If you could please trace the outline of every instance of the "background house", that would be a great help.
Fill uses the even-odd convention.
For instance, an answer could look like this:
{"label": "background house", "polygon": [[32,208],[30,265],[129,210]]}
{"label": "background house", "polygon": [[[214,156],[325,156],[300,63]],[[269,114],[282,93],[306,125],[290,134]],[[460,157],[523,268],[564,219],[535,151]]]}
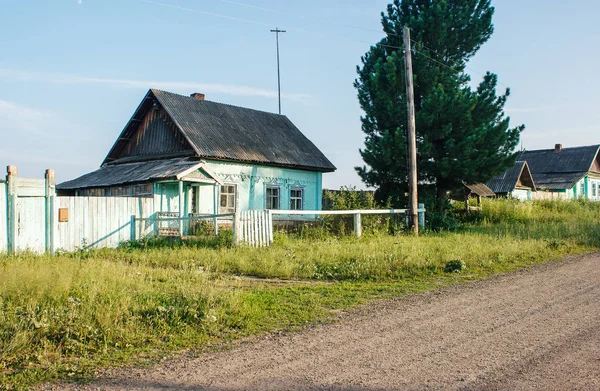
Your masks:
{"label": "background house", "polygon": [[502,174],[491,179],[486,185],[497,195],[503,197],[509,197],[524,200],[531,200],[536,190],[536,185],[527,161],[517,160],[513,166],[508,169]]}
{"label": "background house", "polygon": [[523,151],[519,159],[527,162],[530,168],[537,187],[542,191],[537,193],[535,198],[561,198],[566,199],[583,198],[600,201],[600,168],[599,153],[600,145],[596,145],[567,148],[563,148],[561,144],[556,144],[554,149]]}
{"label": "background house", "polygon": [[176,212],[181,215],[224,213],[254,209],[321,209],[322,174],[337,169],[323,154],[286,116],[207,101],[202,94],[194,94],[190,97],[153,89],[145,96],[98,170],[56,186],[60,195],[89,196],[154,197],[155,212]]}

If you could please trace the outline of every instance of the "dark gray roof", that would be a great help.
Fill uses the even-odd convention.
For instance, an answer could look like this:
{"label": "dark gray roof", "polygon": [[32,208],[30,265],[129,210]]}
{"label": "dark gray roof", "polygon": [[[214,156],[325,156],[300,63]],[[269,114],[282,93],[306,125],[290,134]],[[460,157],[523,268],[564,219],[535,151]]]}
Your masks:
{"label": "dark gray roof", "polygon": [[585,172],[589,171],[599,151],[600,145],[591,145],[579,147],[563,148],[561,152],[557,152],[553,149],[526,151],[522,152],[518,160],[528,161],[527,162],[533,175],[542,173],[546,174],[551,173],[564,173]]}
{"label": "dark gray roof", "polygon": [[286,116],[209,101],[201,101],[197,99],[159,90],[150,90],[107,157],[104,164],[112,162],[127,142],[128,137],[134,132],[138,119],[151,107],[154,99],[162,106],[200,158],[255,163],[326,172],[333,172],[336,168],[324,155]]}
{"label": "dark gray roof", "polygon": [[522,152],[519,159],[527,161],[537,186],[541,188],[552,190],[568,189],[574,187],[572,186],[589,172],[598,153],[600,145],[592,145],[580,147],[564,148],[557,153],[554,149],[527,151]]}
{"label": "dark gray roof", "polygon": [[173,159],[157,160],[132,163],[126,163],[115,165],[106,165],[95,171],[84,175],[76,179],[58,184],[57,189],[64,190],[112,186],[133,183],[142,183],[157,180],[167,180],[176,179],[177,175],[199,164],[199,160],[191,160],[183,158]]}
{"label": "dark gray roof", "polygon": [[465,183],[464,185],[471,191],[471,193],[484,197],[493,197],[497,195],[486,185],[482,183],[470,184]]}
{"label": "dark gray roof", "polygon": [[[528,163],[524,161],[516,161],[514,165],[506,170],[504,173],[491,179],[487,184],[487,185],[494,193],[498,194],[509,193],[513,191],[517,185],[523,171],[531,177],[531,174],[528,167]],[[535,191],[535,183],[533,188]]]}
{"label": "dark gray roof", "polygon": [[586,175],[587,171],[586,172],[572,173],[561,173],[539,174],[535,175],[536,184],[540,189],[545,190],[559,190],[570,189],[574,187],[576,183]]}

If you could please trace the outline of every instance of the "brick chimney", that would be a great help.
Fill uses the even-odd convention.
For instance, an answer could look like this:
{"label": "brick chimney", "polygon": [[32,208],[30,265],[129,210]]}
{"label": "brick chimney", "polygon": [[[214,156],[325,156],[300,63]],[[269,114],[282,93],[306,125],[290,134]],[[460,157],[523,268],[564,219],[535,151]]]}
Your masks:
{"label": "brick chimney", "polygon": [[199,93],[194,93],[190,95],[190,97],[198,100],[203,101],[205,100],[205,94]]}
{"label": "brick chimney", "polygon": [[555,152],[562,152],[563,147],[562,144],[555,144]]}

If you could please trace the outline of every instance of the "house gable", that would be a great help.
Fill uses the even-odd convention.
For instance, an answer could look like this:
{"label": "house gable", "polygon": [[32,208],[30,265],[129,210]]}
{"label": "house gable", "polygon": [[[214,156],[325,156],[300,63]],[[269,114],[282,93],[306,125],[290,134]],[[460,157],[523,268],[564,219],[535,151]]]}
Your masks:
{"label": "house gable", "polygon": [[600,153],[598,153],[595,158],[591,166],[590,171],[591,172],[595,173],[600,174]]}
{"label": "house gable", "polygon": [[517,183],[515,187],[521,189],[535,190],[535,183],[534,181],[528,165],[526,161],[522,169],[521,173],[519,176]]}
{"label": "house gable", "polygon": [[193,155],[194,151],[182,134],[168,116],[162,109],[151,109],[145,115],[140,123],[135,128],[132,134],[127,137],[120,140],[125,141],[115,153],[111,155],[111,158],[118,160],[127,158],[127,161],[135,161],[150,157],[188,155]]}

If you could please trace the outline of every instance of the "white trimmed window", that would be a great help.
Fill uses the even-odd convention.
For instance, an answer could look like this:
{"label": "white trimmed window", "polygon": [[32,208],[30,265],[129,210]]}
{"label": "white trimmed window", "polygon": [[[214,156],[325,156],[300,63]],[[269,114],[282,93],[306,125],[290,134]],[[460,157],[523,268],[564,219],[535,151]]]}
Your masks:
{"label": "white trimmed window", "polygon": [[597,182],[593,182],[592,185],[592,195],[593,197],[597,197],[598,194],[597,189]]}
{"label": "white trimmed window", "polygon": [[580,185],[581,197],[586,197],[585,188],[585,182],[582,182]]}
{"label": "white trimmed window", "polygon": [[266,209],[280,209],[280,188],[275,186],[267,186],[266,189]]}
{"label": "white trimmed window", "polygon": [[291,189],[290,192],[290,210],[302,210],[303,208],[303,189]]}
{"label": "white trimmed window", "polygon": [[219,213],[222,214],[235,213],[236,209],[236,185],[221,185],[220,204]]}

